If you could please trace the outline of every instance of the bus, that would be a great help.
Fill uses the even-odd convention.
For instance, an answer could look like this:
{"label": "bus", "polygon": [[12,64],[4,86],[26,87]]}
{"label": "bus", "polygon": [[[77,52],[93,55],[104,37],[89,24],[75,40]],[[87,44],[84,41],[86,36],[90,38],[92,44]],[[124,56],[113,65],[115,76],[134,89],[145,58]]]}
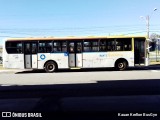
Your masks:
{"label": "bus", "polygon": [[3,67],[6,68],[32,69],[43,69],[47,72],[51,73],[56,71],[59,69],[71,69],[94,68],[110,68],[114,67],[117,70],[124,70],[128,67],[133,67],[139,65],[145,65],[146,60],[146,37],[142,36],[106,36],[104,37],[70,37],[60,38],[62,37],[57,38],[53,37],[43,38],[11,38],[4,40],[3,55]]}

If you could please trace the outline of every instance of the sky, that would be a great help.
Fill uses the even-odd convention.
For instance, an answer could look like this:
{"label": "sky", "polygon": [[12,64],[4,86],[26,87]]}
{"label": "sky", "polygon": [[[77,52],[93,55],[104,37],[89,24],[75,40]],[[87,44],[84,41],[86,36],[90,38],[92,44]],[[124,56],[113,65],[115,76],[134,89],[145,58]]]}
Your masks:
{"label": "sky", "polygon": [[[120,35],[146,35],[146,16],[149,15],[150,17],[150,34],[155,33],[160,34],[160,0],[0,0],[0,44],[2,44],[2,39],[10,37],[49,37],[53,36],[55,37],[78,36],[97,36]],[[158,10],[153,11],[155,7]],[[143,18],[139,16],[144,16]]]}

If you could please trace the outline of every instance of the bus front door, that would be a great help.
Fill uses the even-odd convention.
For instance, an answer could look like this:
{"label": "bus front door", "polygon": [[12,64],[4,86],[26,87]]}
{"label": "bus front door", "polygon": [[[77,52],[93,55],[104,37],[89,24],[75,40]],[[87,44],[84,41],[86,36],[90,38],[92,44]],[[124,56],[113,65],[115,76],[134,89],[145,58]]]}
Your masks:
{"label": "bus front door", "polygon": [[34,69],[37,68],[37,47],[38,49],[37,44],[36,42],[25,42],[24,45],[24,62],[25,68],[29,69],[33,69],[32,68]]}
{"label": "bus front door", "polygon": [[134,58],[135,64],[140,64],[138,65],[143,64],[144,64],[145,60],[145,39],[137,39],[139,38],[135,39],[134,44],[134,52],[135,50],[134,54]]}
{"label": "bus front door", "polygon": [[82,66],[82,43],[79,41],[72,41],[74,42],[70,41],[69,42],[69,67],[74,68],[74,67],[81,68]]}

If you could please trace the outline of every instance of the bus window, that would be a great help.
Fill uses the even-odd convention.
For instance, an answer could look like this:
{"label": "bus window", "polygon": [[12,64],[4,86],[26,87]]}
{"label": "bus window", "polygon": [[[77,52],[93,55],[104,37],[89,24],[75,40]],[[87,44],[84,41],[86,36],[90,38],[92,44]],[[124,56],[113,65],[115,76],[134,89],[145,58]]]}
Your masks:
{"label": "bus window", "polygon": [[52,52],[53,42],[51,41],[47,41],[46,44],[46,51],[47,53],[51,53]]}
{"label": "bus window", "polygon": [[131,39],[127,39],[123,41],[124,46],[123,44],[123,50],[126,51],[131,51]]}
{"label": "bus window", "polygon": [[73,52],[74,54],[74,47],[71,46],[69,50],[70,50],[70,54],[71,53]]}
{"label": "bus window", "polygon": [[22,43],[18,43],[17,46],[17,53],[22,53]]}
{"label": "bus window", "polygon": [[106,40],[100,40],[99,45],[99,51],[104,52],[102,51],[106,51]]}
{"label": "bus window", "polygon": [[99,51],[98,40],[94,40],[96,41],[92,41],[92,52],[98,52]]}
{"label": "bus window", "polygon": [[81,53],[81,47],[77,47],[77,52],[80,53]]}
{"label": "bus window", "polygon": [[62,52],[61,41],[54,41],[53,48],[53,52]]}
{"label": "bus window", "polygon": [[36,43],[32,43],[32,54],[37,54],[37,44]]}
{"label": "bus window", "polygon": [[131,49],[131,38],[122,38],[124,39],[118,38],[120,39],[116,39],[116,51],[130,51]]}
{"label": "bus window", "polygon": [[25,46],[25,54],[31,54],[31,50],[30,47],[31,49],[30,43],[26,43]]}
{"label": "bus window", "polygon": [[84,52],[90,52],[91,50],[91,42],[84,42],[84,46],[83,44],[84,48],[84,50],[83,48]]}
{"label": "bus window", "polygon": [[107,49],[107,51],[115,51],[115,40],[114,39],[110,39],[106,41]]}
{"label": "bus window", "polygon": [[82,46],[81,42],[78,42],[77,45],[77,53],[81,53],[82,51]]}
{"label": "bus window", "polygon": [[67,43],[68,42],[64,41],[62,43],[62,52],[67,52]]}
{"label": "bus window", "polygon": [[75,49],[75,46],[73,42],[69,43],[69,51],[70,53],[74,53],[75,52],[74,47]]}
{"label": "bus window", "polygon": [[39,43],[39,53],[46,53],[46,47],[45,42],[41,41]]}
{"label": "bus window", "polygon": [[123,51],[123,40],[119,39],[115,41],[116,45],[116,51]]}
{"label": "bus window", "polygon": [[7,53],[12,54],[16,54],[14,53],[18,54],[16,53],[22,53],[23,52],[22,49],[22,42],[14,42],[16,41],[12,42],[8,41],[6,43],[6,49]]}

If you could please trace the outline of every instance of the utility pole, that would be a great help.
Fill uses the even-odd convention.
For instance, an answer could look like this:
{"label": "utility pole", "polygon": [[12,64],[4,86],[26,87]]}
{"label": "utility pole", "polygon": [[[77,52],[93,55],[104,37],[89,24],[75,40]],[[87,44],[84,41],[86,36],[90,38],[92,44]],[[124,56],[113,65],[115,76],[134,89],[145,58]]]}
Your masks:
{"label": "utility pole", "polygon": [[149,30],[150,22],[149,24],[150,19],[149,14],[146,18],[147,26],[147,39],[149,39]]}
{"label": "utility pole", "polygon": [[146,16],[146,21],[147,25],[146,23],[147,27],[147,36],[146,47],[147,51],[146,49],[146,54],[145,65],[148,66],[149,62],[149,41],[150,37],[149,33],[150,21],[150,16],[148,16],[150,15]]}

